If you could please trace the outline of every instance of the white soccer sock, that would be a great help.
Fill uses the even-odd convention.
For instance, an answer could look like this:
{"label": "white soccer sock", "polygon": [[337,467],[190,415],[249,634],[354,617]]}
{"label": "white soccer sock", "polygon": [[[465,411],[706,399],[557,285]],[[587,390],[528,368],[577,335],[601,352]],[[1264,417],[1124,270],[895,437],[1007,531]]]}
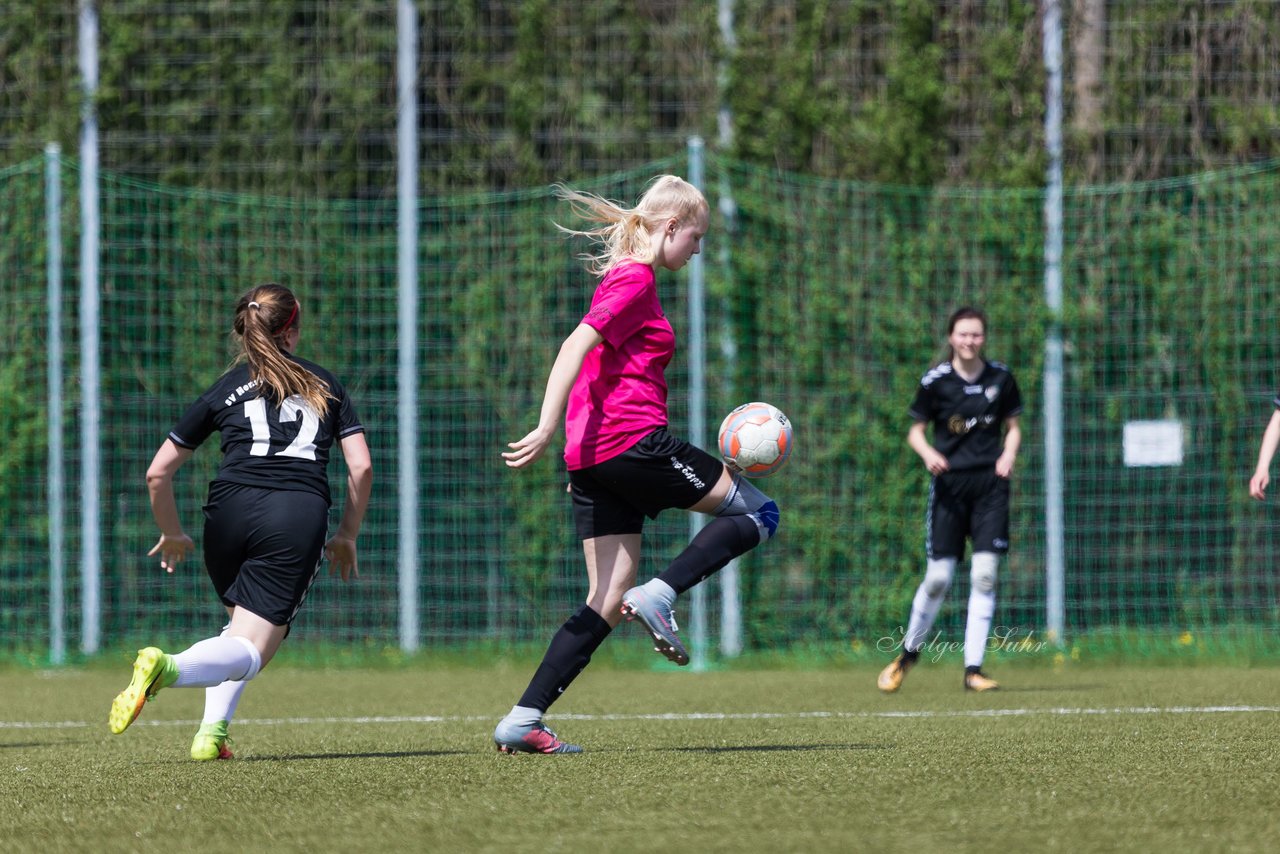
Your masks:
{"label": "white soccer sock", "polygon": [[964,649],[965,667],[981,667],[989,638],[995,605],[995,590],[987,591],[972,589],[969,597]]}
{"label": "white soccer sock", "polygon": [[675,590],[666,582],[656,576],[644,584],[643,588],[648,594],[653,596],[661,601],[669,608],[673,607],[677,597]]}
{"label": "white soccer sock", "polygon": [[543,711],[530,707],[524,707],[516,704],[504,720],[516,726],[530,726],[541,721],[543,715]]}
{"label": "white soccer sock", "polygon": [[202,723],[214,723],[226,720],[229,724],[233,718],[239,701],[247,682],[243,680],[229,680],[218,685],[205,688],[205,705]]}
{"label": "white soccer sock", "polygon": [[[247,680],[230,680],[217,685],[206,688],[204,716],[201,723],[214,723],[225,721],[229,724],[233,718]],[[230,623],[224,626],[220,636],[229,637]]]}
{"label": "white soccer sock", "polygon": [[918,650],[930,630],[944,600],[957,562],[955,558],[941,558],[928,560],[925,579],[918,588],[913,601],[908,627],[904,637],[903,645],[905,650],[912,651]]}
{"label": "white soccer sock", "polygon": [[944,594],[932,598],[922,585],[917,591],[913,600],[908,627],[903,644],[905,650],[910,651],[918,650],[923,643],[945,598]]}
{"label": "white soccer sock", "polygon": [[224,635],[203,640],[172,657],[180,673],[172,687],[211,687],[227,681],[247,681],[253,678],[261,667],[261,656],[252,643],[242,637]]}

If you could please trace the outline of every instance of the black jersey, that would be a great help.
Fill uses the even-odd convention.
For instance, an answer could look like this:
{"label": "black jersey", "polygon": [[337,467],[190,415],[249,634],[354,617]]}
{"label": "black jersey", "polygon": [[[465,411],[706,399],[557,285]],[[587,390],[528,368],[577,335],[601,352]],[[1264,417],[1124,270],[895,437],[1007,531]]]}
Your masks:
{"label": "black jersey", "polygon": [[916,422],[933,423],[933,445],[948,461],[952,471],[992,466],[1003,451],[1003,421],[1022,412],[1022,401],[1016,381],[1006,366],[998,362],[986,362],[977,381],[970,383],[959,376],[949,361],[936,366],[923,376],[908,413]]}
{"label": "black jersey", "polygon": [[327,415],[322,419],[296,394],[279,405],[260,392],[258,383],[250,379],[248,365],[241,364],[228,371],[191,405],[168,435],[180,447],[195,450],[215,431],[220,431],[223,457],[216,480],[274,489],[311,491],[331,501],[326,469],[333,442],[363,430],[348,394],[332,374],[316,364],[289,357],[325,382],[336,400],[330,400]]}

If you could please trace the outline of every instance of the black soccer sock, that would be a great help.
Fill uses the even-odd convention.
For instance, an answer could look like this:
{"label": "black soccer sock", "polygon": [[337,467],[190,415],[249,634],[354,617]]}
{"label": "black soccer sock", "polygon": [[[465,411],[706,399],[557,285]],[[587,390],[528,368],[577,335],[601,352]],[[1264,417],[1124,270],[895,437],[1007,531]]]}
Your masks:
{"label": "black soccer sock", "polygon": [[604,618],[587,605],[583,606],[567,620],[553,637],[542,661],[517,705],[538,709],[545,712],[587,665],[593,653],[613,629]]}
{"label": "black soccer sock", "polygon": [[682,553],[657,577],[672,587],[678,595],[683,593],[728,564],[730,560],[747,552],[761,542],[760,530],[753,518],[747,515],[715,517],[698,533]]}

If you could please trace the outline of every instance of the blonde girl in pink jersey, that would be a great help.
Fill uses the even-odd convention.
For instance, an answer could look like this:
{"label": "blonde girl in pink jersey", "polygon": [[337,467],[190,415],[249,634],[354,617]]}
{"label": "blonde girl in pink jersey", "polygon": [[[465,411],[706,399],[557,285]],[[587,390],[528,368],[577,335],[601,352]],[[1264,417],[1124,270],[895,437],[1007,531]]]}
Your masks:
{"label": "blonde girl in pink jersey", "polygon": [[[541,722],[545,711],[587,665],[594,651],[623,618],[641,620],[653,638],[656,650],[682,667],[690,661],[672,615],[676,597],[776,533],[779,517],[778,505],[719,459],[668,433],[666,367],[675,352],[675,334],[661,307],[656,280],[657,270],[678,271],[698,252],[709,225],[709,208],[702,192],[677,176],[656,177],[634,208],[561,186],[555,192],[589,228],[560,230],[596,241],[600,251],[586,257],[590,272],[602,277],[583,320],[562,343],[549,375],[537,426],[502,454],[508,466],[520,469],[538,460],[556,436],[562,413],[565,418],[565,450],[576,531],[582,541],[588,579],[586,603],[559,628],[524,694],[495,730],[494,742],[503,753],[579,753],[581,747],[563,742]],[[644,521],[671,507],[713,516],[680,555],[656,578],[636,587]]]}

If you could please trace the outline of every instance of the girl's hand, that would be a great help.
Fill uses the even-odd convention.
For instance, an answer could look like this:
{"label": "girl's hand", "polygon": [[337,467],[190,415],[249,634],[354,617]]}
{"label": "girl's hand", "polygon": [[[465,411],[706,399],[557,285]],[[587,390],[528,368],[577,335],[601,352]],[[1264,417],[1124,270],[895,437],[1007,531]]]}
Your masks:
{"label": "girl's hand", "polygon": [[1251,496],[1258,500],[1264,500],[1266,489],[1269,484],[1269,472],[1265,471],[1257,471],[1250,480],[1249,485],[1249,491]]}
{"label": "girl's hand", "polygon": [[538,459],[550,444],[554,431],[539,427],[534,430],[519,440],[508,445],[511,450],[501,454],[509,467],[516,468],[525,467]]}
{"label": "girl's hand", "polygon": [[934,475],[938,475],[949,471],[949,463],[946,457],[939,452],[932,448],[928,448],[923,456],[926,467],[929,472]]}
{"label": "girl's hand", "polygon": [[1013,470],[1016,457],[1006,452],[1001,455],[996,462],[995,467],[995,472],[999,478],[1009,479]]}
{"label": "girl's hand", "polygon": [[189,554],[194,550],[194,544],[189,536],[183,532],[172,536],[162,533],[158,542],[147,554],[150,556],[161,555],[160,566],[171,574],[178,564]]}
{"label": "girl's hand", "polygon": [[342,581],[348,581],[353,577],[359,577],[356,545],[355,538],[336,535],[327,541],[324,547],[325,556],[330,562],[332,572],[340,575]]}

